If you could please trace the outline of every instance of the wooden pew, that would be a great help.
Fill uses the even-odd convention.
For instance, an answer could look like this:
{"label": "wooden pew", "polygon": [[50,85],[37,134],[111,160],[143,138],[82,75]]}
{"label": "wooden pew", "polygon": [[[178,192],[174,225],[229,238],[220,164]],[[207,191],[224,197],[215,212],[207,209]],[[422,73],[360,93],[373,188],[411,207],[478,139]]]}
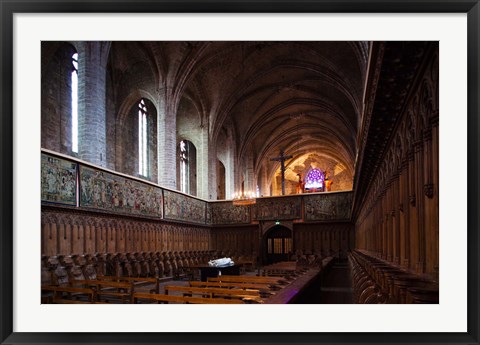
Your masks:
{"label": "wooden pew", "polygon": [[228,288],[247,289],[251,289],[258,290],[261,295],[272,295],[276,292],[271,291],[270,284],[251,283],[233,282],[209,282],[193,281],[189,281],[190,286],[195,287],[209,287]]}
{"label": "wooden pew", "polygon": [[131,300],[132,296],[134,292],[134,287],[133,282],[117,282],[113,281],[93,280],[73,280],[69,282],[73,285],[82,285],[92,287],[96,292],[96,301],[101,301],[101,296],[108,296],[117,298],[121,298],[122,303],[126,303]]}
{"label": "wooden pew", "polygon": [[[87,301],[92,302],[96,300],[96,290],[89,288],[83,288],[63,286],[55,286],[51,285],[49,286],[42,286],[41,289],[43,291],[49,291],[53,293],[52,297],[52,301],[56,299],[63,299],[63,293],[74,294],[78,296],[84,295],[89,297]],[[71,300],[73,299],[68,299]]]}
{"label": "wooden pew", "polygon": [[254,276],[229,276],[224,275],[216,277],[209,277],[208,280],[210,282],[232,282],[255,283],[260,283],[273,285],[277,286],[282,285],[286,285],[289,283],[282,278],[276,277]]}
{"label": "wooden pew", "polygon": [[298,265],[296,261],[282,261],[284,262],[279,262],[272,264],[264,266],[261,270],[261,276],[284,276],[286,280],[292,280],[296,277],[300,275],[305,273],[308,269],[307,267],[302,267]]}
{"label": "wooden pew", "polygon": [[74,300],[58,298],[54,298],[52,301],[53,304],[109,304],[105,302],[94,302],[86,301]]}
{"label": "wooden pew", "polygon": [[156,286],[149,292],[155,293],[159,293],[160,278],[148,277],[128,277],[120,276],[122,277],[112,276],[97,276],[98,280],[112,281],[123,282],[133,282],[134,285],[142,285],[145,283],[149,284],[153,284]]}
{"label": "wooden pew", "polygon": [[134,293],[132,297],[132,303],[137,303],[138,299],[144,299],[152,301],[156,301],[159,303],[171,303],[169,302],[178,303],[203,304],[244,304],[243,300],[237,299],[211,298],[191,297],[178,296],[162,294],[136,293]]}
{"label": "wooden pew", "polygon": [[259,290],[235,289],[222,288],[214,287],[200,287],[178,286],[164,286],[165,294],[169,295],[169,292],[174,292],[174,291],[183,293],[183,296],[189,295],[190,296],[197,295],[201,295],[202,297],[215,298],[219,297],[226,298],[236,298],[253,302],[261,303],[260,293]]}

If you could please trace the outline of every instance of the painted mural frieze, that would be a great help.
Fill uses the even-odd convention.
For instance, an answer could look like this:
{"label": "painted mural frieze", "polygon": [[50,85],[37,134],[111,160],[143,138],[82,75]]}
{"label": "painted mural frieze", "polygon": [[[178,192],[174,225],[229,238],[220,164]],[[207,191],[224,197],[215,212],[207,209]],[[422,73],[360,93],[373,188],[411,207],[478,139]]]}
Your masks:
{"label": "painted mural frieze", "polygon": [[50,202],[76,206],[76,186],[77,164],[70,161],[43,154],[41,156],[41,200],[44,202]]}
{"label": "painted mural frieze", "polygon": [[314,221],[325,220],[329,221],[344,220],[349,220],[351,215],[352,199],[352,193],[334,193],[310,195],[304,195],[305,213],[305,221]]}
{"label": "painted mural frieze", "polygon": [[267,198],[263,199],[259,198],[256,203],[253,207],[253,218],[257,220],[269,220],[292,219],[297,219],[301,218],[301,197],[289,197],[287,198]]}
{"label": "painted mural frieze", "polygon": [[223,202],[219,203],[212,203],[211,205],[213,217],[213,224],[246,224],[250,223],[250,211],[248,206],[236,206],[231,203],[233,202]]}
{"label": "painted mural frieze", "polygon": [[80,166],[80,205],[84,207],[116,212],[120,213],[158,217],[162,217],[162,192],[160,188],[106,172],[84,166]]}
{"label": "painted mural frieze", "polygon": [[176,220],[195,223],[206,224],[206,202],[201,200],[195,199],[182,194],[177,193],[166,190],[164,190],[165,214],[165,219]]}

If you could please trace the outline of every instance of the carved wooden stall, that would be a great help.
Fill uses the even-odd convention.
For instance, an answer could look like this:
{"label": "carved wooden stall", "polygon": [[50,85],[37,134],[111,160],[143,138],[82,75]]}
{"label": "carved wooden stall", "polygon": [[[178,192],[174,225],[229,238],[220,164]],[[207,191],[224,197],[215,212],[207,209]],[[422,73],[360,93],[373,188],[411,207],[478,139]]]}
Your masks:
{"label": "carved wooden stall", "polygon": [[[377,162],[379,168],[375,171],[364,168],[373,161],[373,156],[365,156],[359,183],[371,187],[358,190],[356,194],[356,248],[365,250],[372,255],[421,274],[425,274],[436,280],[438,279],[439,252],[439,157],[438,127],[439,123],[438,92],[438,44],[425,44],[414,48],[405,48],[400,62],[391,62],[399,56],[393,56],[385,45],[379,45],[377,70],[380,76],[377,81],[381,87],[409,90],[409,92],[396,93],[396,99],[377,99],[375,105],[372,97],[368,105],[376,116],[370,123],[371,140],[366,140],[365,149],[368,153],[369,147],[378,150],[385,145],[383,158]],[[413,75],[397,78],[395,85],[387,86],[390,79],[390,73],[396,73],[396,69],[392,68],[394,64],[417,70],[417,78],[413,79]],[[381,109],[390,109],[389,114],[390,124],[380,121]],[[375,140],[375,133],[390,134],[390,140],[382,139],[384,145]],[[389,108],[389,104],[405,104],[393,110]]]}

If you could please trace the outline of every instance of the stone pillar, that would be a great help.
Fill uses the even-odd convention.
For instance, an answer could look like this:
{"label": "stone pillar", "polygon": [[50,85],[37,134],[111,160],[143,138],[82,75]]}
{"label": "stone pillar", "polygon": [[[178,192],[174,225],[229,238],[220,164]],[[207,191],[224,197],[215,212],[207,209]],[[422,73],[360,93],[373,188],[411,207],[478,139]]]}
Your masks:
{"label": "stone pillar", "polygon": [[254,170],[254,165],[253,152],[251,147],[249,147],[246,153],[244,162],[245,172],[245,178],[244,182],[245,192],[256,192],[256,180]]}
{"label": "stone pillar", "polygon": [[[197,148],[197,196],[204,199],[212,199],[216,200],[217,196],[217,188],[215,188],[213,192],[211,188],[216,186],[216,171],[217,157],[214,145],[209,144],[208,125],[203,127],[201,133],[200,144]],[[225,166],[226,172],[225,171],[226,181],[226,195],[228,195],[227,180],[228,173],[227,170],[227,166]]]}
{"label": "stone pillar", "polygon": [[235,182],[235,160],[234,143],[231,137],[229,137],[229,146],[227,154],[227,161],[228,159],[227,165],[229,166],[225,166],[226,169],[225,176],[226,182],[225,180],[226,185],[225,187],[226,191],[225,195],[226,199],[232,199],[233,197]]}
{"label": "stone pillar", "polygon": [[110,46],[110,42],[89,41],[81,43],[78,48],[79,58],[78,57],[79,67],[78,120],[79,128],[78,132],[79,146],[79,158],[100,166],[107,167],[106,151],[106,68]]}
{"label": "stone pillar", "polygon": [[[207,145],[206,150],[208,151],[207,155],[208,159],[208,179],[202,182],[207,186],[207,190],[208,194],[202,193],[202,198],[209,200],[217,200],[217,174],[216,166],[217,156],[216,149],[215,145]],[[208,134],[204,134],[207,136],[208,138]]]}
{"label": "stone pillar", "polygon": [[177,166],[176,162],[177,158],[176,141],[176,107],[173,101],[172,88],[163,88],[158,91],[157,136],[157,144],[158,150],[157,154],[158,170],[158,182],[161,186],[176,190],[176,170]]}
{"label": "stone pillar", "polygon": [[261,173],[261,187],[260,194],[264,196],[270,196],[270,190],[268,182],[268,166],[267,162],[264,162],[262,166]]}

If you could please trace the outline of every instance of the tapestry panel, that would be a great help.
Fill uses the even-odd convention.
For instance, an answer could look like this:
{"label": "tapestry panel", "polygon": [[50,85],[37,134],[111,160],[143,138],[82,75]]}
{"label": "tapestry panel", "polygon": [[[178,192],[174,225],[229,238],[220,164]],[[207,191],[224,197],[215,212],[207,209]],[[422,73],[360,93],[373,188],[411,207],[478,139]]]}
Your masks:
{"label": "tapestry panel", "polygon": [[304,195],[305,211],[305,221],[315,221],[324,220],[328,221],[345,220],[350,220],[351,215],[352,199],[353,194],[350,192],[332,193],[312,195]]}
{"label": "tapestry panel", "polygon": [[293,219],[297,219],[301,218],[301,197],[290,197],[286,198],[261,198],[257,199],[256,203],[253,207],[253,218],[256,220],[270,220]]}
{"label": "tapestry panel", "polygon": [[160,188],[144,183],[106,172],[88,167],[80,166],[80,188],[81,192],[80,205],[83,207],[109,211],[118,213],[150,216],[162,218],[162,194]]}
{"label": "tapestry panel", "polygon": [[217,202],[211,203],[213,218],[213,224],[225,225],[226,224],[246,224],[250,223],[250,208],[247,206],[234,206],[231,201],[229,202]]}
{"label": "tapestry panel", "polygon": [[50,202],[76,206],[76,186],[77,164],[70,161],[43,154],[41,156],[41,201],[46,202]]}
{"label": "tapestry panel", "polygon": [[164,190],[165,214],[165,219],[176,220],[201,224],[206,224],[206,202],[201,200],[195,199],[182,194],[177,193],[166,190]]}
{"label": "tapestry panel", "polygon": [[212,212],[212,207],[211,203],[206,203],[206,224],[208,225],[212,225],[213,223],[213,218],[212,220],[213,215]]}

